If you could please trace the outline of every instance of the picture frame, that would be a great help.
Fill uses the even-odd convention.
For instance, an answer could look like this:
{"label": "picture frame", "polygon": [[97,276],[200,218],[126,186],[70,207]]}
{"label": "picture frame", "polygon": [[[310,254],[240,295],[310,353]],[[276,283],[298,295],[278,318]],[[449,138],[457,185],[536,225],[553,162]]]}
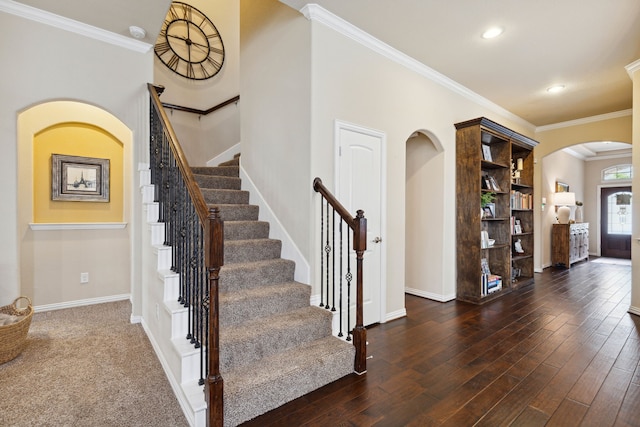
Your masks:
{"label": "picture frame", "polygon": [[569,185],[565,183],[557,181],[556,182],[556,191],[557,193],[562,192],[569,192]]}
{"label": "picture frame", "polygon": [[483,208],[483,218],[495,218],[495,203],[487,203]]}
{"label": "picture frame", "polygon": [[499,192],[501,191],[501,189],[497,182],[497,181],[494,176],[490,175],[489,174],[488,178],[490,182],[492,189],[493,190]]}
{"label": "picture frame", "polygon": [[485,161],[493,162],[492,157],[491,150],[490,146],[486,144],[482,144],[482,148],[483,158]]}
{"label": "picture frame", "polygon": [[105,159],[58,154],[51,154],[52,168],[52,185],[51,200],[56,201],[109,202],[110,159]]}

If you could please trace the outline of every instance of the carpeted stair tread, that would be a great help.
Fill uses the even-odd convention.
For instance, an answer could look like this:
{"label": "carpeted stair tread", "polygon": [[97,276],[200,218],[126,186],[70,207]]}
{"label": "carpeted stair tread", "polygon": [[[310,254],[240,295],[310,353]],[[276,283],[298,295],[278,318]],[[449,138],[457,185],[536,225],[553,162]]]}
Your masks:
{"label": "carpeted stair tread", "polygon": [[202,188],[201,189],[202,194],[207,204],[249,204],[249,192],[241,190],[222,189]]}
{"label": "carpeted stair tread", "polygon": [[270,223],[264,221],[224,221],[224,240],[239,240],[256,239],[269,238]]}
{"label": "carpeted stair tread", "polygon": [[192,173],[195,174],[209,175],[224,176],[239,177],[239,166],[216,166],[214,167],[191,167]]}
{"label": "carpeted stair tread", "polygon": [[208,208],[219,207],[221,218],[225,221],[237,221],[258,220],[259,212],[259,207],[255,205],[239,204],[208,204]]}
{"label": "carpeted stair tread", "polygon": [[236,325],[220,328],[220,365],[221,371],[234,369],[310,341],[331,335],[331,326],[332,314],[326,310],[311,306],[263,318],[255,319]]}
{"label": "carpeted stair tread", "polygon": [[272,239],[252,239],[248,240],[233,240],[224,242],[224,261],[225,265],[241,262],[255,261],[278,258],[280,257],[282,244],[280,240]]}
{"label": "carpeted stair tread", "polygon": [[239,263],[233,264],[225,264],[220,272],[219,287],[221,293],[229,292],[235,290],[249,289],[293,280],[295,271],[295,264],[293,261],[280,258],[273,259]]}
{"label": "carpeted stair tread", "polygon": [[239,165],[240,156],[234,156],[234,158],[230,160],[220,163],[219,166],[230,166]]}
{"label": "carpeted stair tread", "polygon": [[203,174],[194,174],[194,178],[201,189],[207,188],[222,189],[226,189],[241,190],[241,179],[238,177],[222,176]]}
{"label": "carpeted stair tread", "polygon": [[269,316],[303,308],[309,306],[311,290],[310,286],[296,282],[288,282],[224,293],[220,293],[219,311],[220,315],[220,325],[224,327],[239,324],[257,318],[265,318]]}
{"label": "carpeted stair tread", "polygon": [[225,382],[224,421],[225,426],[234,426],[246,421],[295,399],[353,372],[353,362],[355,355],[355,350],[353,345],[331,336],[327,336],[281,353],[236,370],[222,373]]}

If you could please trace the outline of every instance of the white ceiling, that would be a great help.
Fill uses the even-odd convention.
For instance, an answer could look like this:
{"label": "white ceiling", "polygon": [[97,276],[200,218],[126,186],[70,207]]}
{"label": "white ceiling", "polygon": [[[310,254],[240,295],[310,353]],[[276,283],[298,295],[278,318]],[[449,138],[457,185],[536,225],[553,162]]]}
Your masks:
{"label": "white ceiling", "polygon": [[[640,58],[640,0],[402,0],[311,0],[316,4],[348,21],[366,32],[522,118],[536,127],[630,109],[632,105],[632,83],[624,67]],[[171,0],[112,0],[108,2],[81,0],[19,0],[18,2],[122,35],[128,35],[129,25],[139,26],[148,31],[144,41],[154,43]],[[505,28],[504,34],[496,39],[484,40],[479,35],[492,24]],[[564,84],[567,88],[560,94],[548,94],[545,89],[554,84]],[[297,9],[302,8],[308,0],[279,0]]]}

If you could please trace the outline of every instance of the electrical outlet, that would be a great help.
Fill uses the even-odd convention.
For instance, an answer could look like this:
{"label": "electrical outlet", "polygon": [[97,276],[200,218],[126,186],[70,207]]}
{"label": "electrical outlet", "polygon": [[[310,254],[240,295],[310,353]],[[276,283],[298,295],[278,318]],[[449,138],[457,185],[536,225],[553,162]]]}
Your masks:
{"label": "electrical outlet", "polygon": [[84,273],[80,273],[80,283],[84,284],[89,282],[89,273],[87,272],[82,272]]}

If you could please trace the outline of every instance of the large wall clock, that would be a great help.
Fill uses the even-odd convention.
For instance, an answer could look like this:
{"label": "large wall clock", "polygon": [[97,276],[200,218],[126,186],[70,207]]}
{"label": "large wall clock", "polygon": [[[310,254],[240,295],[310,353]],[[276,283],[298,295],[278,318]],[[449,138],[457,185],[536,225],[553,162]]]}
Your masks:
{"label": "large wall clock", "polygon": [[204,80],[215,76],[220,70],[224,62],[225,54],[224,46],[219,32],[214,24],[206,15],[196,8],[186,3],[174,1],[171,5],[154,48],[155,53],[162,63],[174,72],[189,79],[198,80]]}

